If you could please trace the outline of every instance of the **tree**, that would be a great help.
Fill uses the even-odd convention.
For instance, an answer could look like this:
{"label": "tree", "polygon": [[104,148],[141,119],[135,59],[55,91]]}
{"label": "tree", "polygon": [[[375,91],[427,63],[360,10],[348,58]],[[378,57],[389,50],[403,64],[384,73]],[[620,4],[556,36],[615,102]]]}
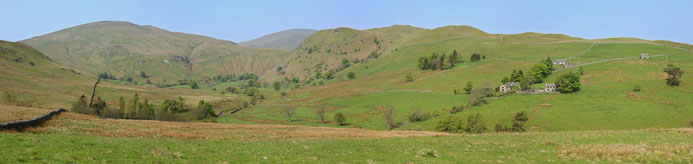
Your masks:
{"label": "tree", "polygon": [[277,91],[281,90],[281,84],[278,82],[274,82],[273,85],[274,90]]}
{"label": "tree", "polygon": [[472,61],[472,62],[481,60],[481,55],[479,54],[473,53],[475,54],[472,54],[471,58],[470,56],[470,61]]}
{"label": "tree", "polygon": [[125,98],[122,96],[120,96],[119,101],[119,110],[124,111],[125,111],[126,101],[125,103]]}
{"label": "tree", "polygon": [[584,75],[584,68],[581,66],[580,65],[578,72],[580,75]]}
{"label": "tree", "polygon": [[465,132],[475,134],[480,134],[487,130],[487,128],[483,119],[481,116],[481,114],[477,112],[475,115],[472,115],[468,116],[466,122],[464,130]]}
{"label": "tree", "polygon": [[395,124],[395,115],[394,110],[396,109],[392,106],[388,106],[384,113],[383,114],[388,129],[394,129],[396,125]]}
{"label": "tree", "polygon": [[257,101],[257,98],[254,96],[253,96],[250,101],[250,104],[255,105],[256,105]]}
{"label": "tree", "polygon": [[506,84],[506,83],[510,82],[510,78],[509,80],[508,76],[505,76],[501,81],[502,84]]}
{"label": "tree", "polygon": [[139,76],[143,78],[148,78],[149,76],[143,71],[141,71]]}
{"label": "tree", "polygon": [[424,57],[420,57],[419,59],[418,66],[419,69],[424,70],[428,69],[428,59]]}
{"label": "tree", "polygon": [[83,95],[78,99],[78,101],[72,104],[71,111],[73,112],[85,114],[89,114],[89,111],[87,107],[88,106],[87,104],[86,97],[87,96]]}
{"label": "tree", "polygon": [[315,111],[316,115],[321,122],[321,123],[324,122],[325,118],[325,116],[326,108],[322,107],[323,108],[320,108]]}
{"label": "tree", "polygon": [[191,88],[192,89],[199,89],[199,86],[196,81],[193,80],[188,83],[188,84]]}
{"label": "tree", "polygon": [[436,122],[434,129],[441,132],[449,132],[458,133],[463,132],[464,126],[464,121],[458,117],[452,116],[448,116]]}
{"label": "tree", "polygon": [[453,50],[452,54],[448,57],[448,61],[450,65],[450,69],[451,68],[455,66],[457,62],[458,54],[456,50]]}
{"label": "tree", "polygon": [[329,80],[333,79],[334,77],[334,72],[335,71],[331,70],[329,71],[325,74],[325,78]]}
{"label": "tree", "polygon": [[290,122],[293,120],[291,119],[296,112],[295,108],[290,106],[284,108],[284,113],[286,117],[287,117],[289,122]]}
{"label": "tree", "polygon": [[279,72],[284,68],[282,66],[278,66],[276,70],[278,72]]}
{"label": "tree", "polygon": [[471,106],[477,106],[488,103],[487,102],[484,98],[490,95],[491,93],[491,89],[489,88],[482,88],[478,89],[474,89],[470,94],[470,96],[468,100],[468,105]]}
{"label": "tree", "polygon": [[512,124],[512,129],[510,129],[514,132],[525,132],[524,125],[528,120],[528,118],[525,113],[524,111],[520,112],[519,112],[512,116],[513,117]]}
{"label": "tree", "polygon": [[463,89],[464,89],[464,90],[466,94],[470,94],[473,88],[473,82],[469,81],[468,81]]}
{"label": "tree", "polygon": [[334,116],[334,118],[335,122],[336,122],[340,125],[344,125],[345,121],[346,123],[347,118],[344,114],[340,113],[336,113]]}
{"label": "tree", "polygon": [[445,61],[445,54],[442,54],[439,59],[438,65],[439,69],[438,67],[439,70],[443,70],[446,68],[444,67]]}
{"label": "tree", "polygon": [[349,79],[353,79],[357,77],[356,76],[354,72],[349,72],[347,76]]}
{"label": "tree", "polygon": [[679,68],[680,67],[676,67],[673,65],[669,64],[664,70],[668,75],[667,79],[666,80],[667,85],[672,86],[679,86],[681,82],[681,78],[684,71]]}
{"label": "tree", "polygon": [[406,82],[413,82],[414,80],[412,75],[410,74],[409,73],[406,77]]}
{"label": "tree", "polygon": [[91,111],[93,111],[90,113],[98,116],[102,116],[100,115],[105,112],[105,110],[107,107],[107,103],[104,101],[99,97],[97,97],[96,103],[92,104],[91,109],[92,107]]}
{"label": "tree", "polygon": [[571,72],[569,72],[558,77],[555,83],[558,85],[557,89],[562,93],[570,93],[574,92],[579,91],[580,87],[580,85],[579,74]]}
{"label": "tree", "polygon": [[194,119],[199,120],[214,116],[215,116],[214,109],[211,104],[208,103],[202,100],[201,99],[198,103],[198,106],[192,111],[192,115]]}

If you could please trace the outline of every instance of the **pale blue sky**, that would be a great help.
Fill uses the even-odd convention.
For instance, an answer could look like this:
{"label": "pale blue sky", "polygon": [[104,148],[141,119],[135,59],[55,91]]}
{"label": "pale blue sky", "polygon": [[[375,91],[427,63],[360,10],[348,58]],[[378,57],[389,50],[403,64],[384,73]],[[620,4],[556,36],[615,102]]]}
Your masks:
{"label": "pale blue sky", "polygon": [[142,25],[151,25],[172,31],[204,35],[237,42],[248,40],[270,33],[293,28],[323,29],[339,27],[350,27],[358,29],[366,29],[401,24],[411,25],[426,28],[433,28],[448,25],[470,25],[490,33],[519,33],[526,32],[559,33],[585,38],[634,37],[652,40],[669,40],[693,44],[693,0],[614,1],[558,0],[553,1],[519,0],[514,1],[486,0],[465,1],[407,0],[380,1],[374,0],[345,0],[341,1],[295,0],[268,1],[260,0],[235,1],[179,0],[0,0],[0,11],[2,15],[0,27],[0,40],[17,41],[86,23],[104,20],[112,20],[127,21]]}

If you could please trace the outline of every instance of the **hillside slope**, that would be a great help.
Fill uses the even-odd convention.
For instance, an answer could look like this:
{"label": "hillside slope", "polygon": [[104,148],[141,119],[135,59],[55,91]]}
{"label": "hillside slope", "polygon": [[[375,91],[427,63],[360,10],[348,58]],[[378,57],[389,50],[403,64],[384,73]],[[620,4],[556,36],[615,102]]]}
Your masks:
{"label": "hillside slope", "polygon": [[[48,109],[63,108],[69,109],[71,104],[76,101],[82,95],[90,95],[96,78],[88,75],[84,72],[60,65],[27,44],[19,42],[14,42],[0,41],[0,87],[0,104]],[[116,106],[119,96],[127,98],[131,97],[136,93],[154,103],[158,104],[168,99],[176,99],[180,97],[185,98],[190,105],[196,105],[196,101],[203,100],[211,102],[219,100],[239,99],[238,95],[218,95],[214,92],[199,90],[191,90],[165,89],[150,87],[114,84],[109,80],[102,80],[96,90],[96,96],[100,97],[109,103],[109,106]]]}
{"label": "hillside slope", "polygon": [[287,51],[291,51],[295,49],[303,40],[318,30],[306,29],[289,29],[291,30],[286,30],[266,35],[252,40],[241,42],[238,44],[246,47],[263,48],[267,48],[278,49]]}
{"label": "hillside slope", "polygon": [[97,74],[105,72],[120,77],[129,77],[144,81],[139,76],[141,71],[152,77],[152,82],[163,82],[165,78],[171,81],[235,73],[261,73],[279,64],[287,55],[286,51],[251,48],[239,46],[235,43],[203,36],[171,32],[151,26],[141,26],[127,22],[103,21],[81,25],[22,41],[34,47],[59,63],[92,74]]}
{"label": "hillside slope", "polygon": [[[549,57],[553,59],[568,59],[571,64],[584,67],[581,90],[571,94],[512,95],[506,97],[489,100],[489,104],[468,108],[454,115],[466,116],[478,112],[483,115],[490,130],[497,124],[509,126],[512,114],[522,111],[528,112],[530,119],[526,127],[538,131],[596,130],[633,129],[660,127],[688,127],[688,122],[693,121],[692,90],[691,85],[693,65],[693,52],[688,44],[637,39],[613,38],[590,40],[558,34],[524,33],[518,34],[489,34],[468,26],[448,26],[431,30],[419,29],[412,33],[399,32],[393,37],[385,37],[381,32],[393,29],[389,28],[365,30],[342,28],[317,32],[304,41],[301,47],[295,50],[284,66],[284,75],[273,70],[269,74],[281,77],[296,77],[302,79],[301,89],[288,91],[287,97],[271,97],[253,110],[244,111],[232,117],[229,122],[298,124],[332,126],[337,124],[317,122],[313,113],[320,108],[328,109],[328,116],[340,113],[347,114],[349,126],[383,130],[387,128],[382,116],[387,107],[394,107],[398,122],[402,123],[401,129],[422,130],[433,130],[438,119],[450,115],[451,106],[468,105],[470,94],[454,94],[455,90],[461,92],[467,82],[472,82],[475,89],[484,88],[496,89],[504,77],[508,76],[515,70],[524,70],[526,74],[534,64]],[[448,70],[422,70],[417,67],[420,57],[428,57],[433,53],[450,55],[454,50],[458,51],[460,63]],[[668,76],[663,70],[670,63],[684,70],[681,86],[675,87],[667,86],[664,79]],[[341,59],[365,59],[364,62],[351,63],[349,67],[335,73],[333,80],[321,79],[310,81],[318,71],[326,72],[340,68]],[[427,121],[412,124],[405,118],[415,109],[439,115]],[[572,71],[578,71],[578,66],[558,71],[532,87],[540,90],[545,83],[554,83],[557,76]],[[296,106],[298,121],[286,122],[281,112],[283,106]],[[381,50],[377,58],[367,58],[368,52],[353,52],[353,48],[365,51]],[[485,56],[485,60],[470,63],[470,56],[475,53]],[[655,57],[645,60],[638,59],[641,53],[648,53]],[[347,77],[349,72],[354,72],[354,80]],[[636,85],[643,89],[638,92],[632,91]],[[406,81],[408,75],[412,76],[412,81]],[[377,35],[379,43],[374,41]]]}

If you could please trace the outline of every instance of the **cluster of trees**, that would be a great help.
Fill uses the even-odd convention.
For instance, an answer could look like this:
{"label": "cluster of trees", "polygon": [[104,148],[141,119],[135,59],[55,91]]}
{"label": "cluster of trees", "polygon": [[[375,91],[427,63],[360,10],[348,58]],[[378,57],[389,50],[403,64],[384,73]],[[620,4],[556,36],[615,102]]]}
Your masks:
{"label": "cluster of trees", "polygon": [[431,118],[435,114],[429,113],[425,113],[421,111],[421,108],[417,107],[413,108],[410,114],[406,116],[407,120],[412,123],[421,121],[425,121]]}
{"label": "cluster of trees", "polygon": [[[445,54],[439,55],[437,53],[433,53],[428,57],[420,57],[418,63],[418,68],[422,70],[443,70],[452,68],[459,62],[458,59],[459,55],[457,53],[455,49],[452,54],[446,57],[446,55]],[[447,58],[447,63],[446,61]]]}
{"label": "cluster of trees", "polygon": [[518,70],[514,70],[509,77],[507,76],[502,79],[500,83],[505,84],[511,82],[518,82],[520,85],[520,89],[527,89],[531,85],[537,83],[541,83],[546,76],[550,75],[553,70],[554,70],[552,60],[549,58],[543,60],[536,64],[532,67],[526,76],[522,70],[516,71]]}
{"label": "cluster of trees", "polygon": [[557,90],[561,92],[562,93],[569,93],[576,92],[580,90],[580,86],[581,84],[579,78],[580,78],[580,74],[579,73],[575,73],[571,71],[571,72],[564,74],[560,75],[556,80],[555,84],[557,85]]}
{"label": "cluster of trees", "polygon": [[485,123],[480,113],[477,113],[473,115],[469,115],[465,120],[461,117],[457,116],[449,116],[444,118],[440,120],[436,123],[435,128],[438,131],[445,132],[460,133],[481,134],[487,130]]}
{"label": "cluster of trees", "polygon": [[[72,104],[71,111],[83,114],[95,115],[104,118],[129,119],[151,120],[174,121],[182,121],[201,120],[206,118],[215,117],[214,111],[212,105],[203,101],[199,102],[197,107],[192,109],[188,109],[184,107],[184,99],[180,96],[178,100],[165,100],[158,109],[145,98],[144,101],[140,101],[138,94],[135,94],[133,98],[127,103],[124,97],[120,96],[119,100],[118,107],[109,107],[106,102],[99,97],[96,100],[90,107],[87,103],[86,96],[82,95],[77,102]],[[183,113],[189,112],[191,113],[187,115]]]}
{"label": "cluster of trees", "polygon": [[672,86],[679,86],[681,82],[681,78],[684,71],[680,68],[670,64],[663,70],[668,74],[668,76],[666,80],[667,85]]}
{"label": "cluster of trees", "polygon": [[525,123],[528,121],[528,118],[525,112],[523,111],[524,112],[519,112],[512,116],[513,119],[512,122],[511,128],[508,127],[504,125],[498,124],[495,126],[494,131],[497,132],[524,132],[526,131],[524,128]]}

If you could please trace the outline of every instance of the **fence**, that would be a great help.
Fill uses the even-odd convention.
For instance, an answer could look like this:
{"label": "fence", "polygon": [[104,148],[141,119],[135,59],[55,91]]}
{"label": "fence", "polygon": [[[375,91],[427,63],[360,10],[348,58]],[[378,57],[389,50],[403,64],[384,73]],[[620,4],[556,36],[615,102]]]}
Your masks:
{"label": "fence", "polygon": [[21,131],[28,127],[37,126],[50,119],[54,116],[66,111],[65,109],[61,108],[60,108],[47,114],[33,119],[17,121],[5,123],[0,124],[0,130],[14,130]]}

